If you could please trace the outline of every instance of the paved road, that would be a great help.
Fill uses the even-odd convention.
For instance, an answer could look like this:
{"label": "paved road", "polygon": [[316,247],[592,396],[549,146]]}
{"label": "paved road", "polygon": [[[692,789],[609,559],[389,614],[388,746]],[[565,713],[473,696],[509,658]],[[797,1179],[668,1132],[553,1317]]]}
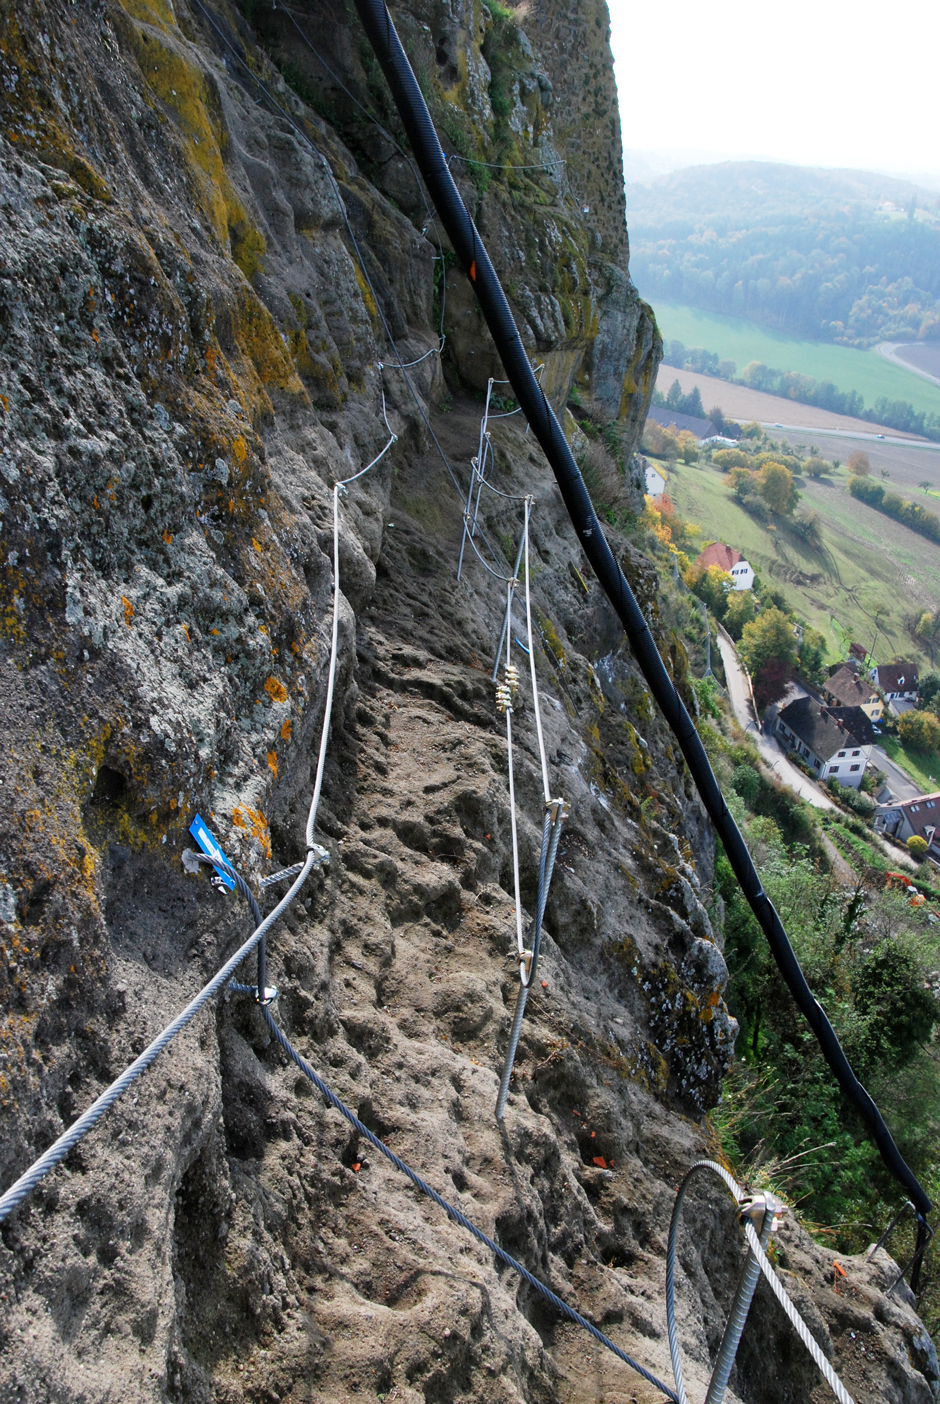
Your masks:
{"label": "paved road", "polygon": [[940,451],[940,443],[911,437],[902,437],[880,434],[874,432],[810,427],[811,426],[763,422],[761,426],[765,429],[780,429],[791,432],[799,432],[814,436],[823,436],[870,442],[881,442],[890,445],[926,450]]}
{"label": "paved road", "polygon": [[732,708],[739,723],[756,745],[766,763],[788,787],[816,808],[833,811],[838,807],[821,789],[790,762],[776,739],[761,732],[751,700],[746,678],[730,639],[719,632],[717,642],[724,666]]}
{"label": "paved road", "polygon": [[887,754],[881,746],[873,746],[872,758],[876,766],[885,772],[888,786],[895,800],[905,800],[915,798],[922,793],[920,786],[907,775]]}

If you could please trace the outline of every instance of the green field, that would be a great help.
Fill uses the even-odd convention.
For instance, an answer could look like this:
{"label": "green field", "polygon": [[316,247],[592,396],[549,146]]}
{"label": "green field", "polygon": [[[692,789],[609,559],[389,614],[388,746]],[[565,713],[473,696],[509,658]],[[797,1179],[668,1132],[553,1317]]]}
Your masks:
{"label": "green field", "polygon": [[898,737],[884,737],[881,743],[888,756],[899,766],[907,772],[916,783],[920,785],[924,793],[930,793],[940,789],[940,757],[917,753],[908,747],[904,747]]}
{"label": "green field", "polygon": [[848,495],[844,472],[817,482],[798,480],[803,497],[799,510],[819,512],[823,545],[815,547],[796,536],[784,523],[762,522],[741,507],[731,496],[728,477],[710,465],[662,464],[667,480],[667,491],[681,517],[702,527],[702,546],[719,539],[741,550],[765,582],[782,592],[792,609],[827,637],[831,662],[843,657],[849,637],[870,648],[875,635],[877,613],[883,610],[874,656],[885,662],[897,656],[909,657],[925,668],[936,665],[916,646],[903,621],[919,609],[940,607],[940,553],[935,545]]}
{"label": "green field", "polygon": [[[664,340],[678,339],[688,347],[698,346],[735,362],[739,374],[748,362],[757,360],[777,370],[794,371],[833,383],[839,390],[859,392],[868,407],[881,396],[910,402],[917,411],[940,413],[940,389],[884,359],[874,350],[861,350],[820,342],[800,340],[744,320],[700,311],[688,307],[657,301],[654,310]],[[668,374],[669,367],[664,367],[660,377],[661,388]]]}

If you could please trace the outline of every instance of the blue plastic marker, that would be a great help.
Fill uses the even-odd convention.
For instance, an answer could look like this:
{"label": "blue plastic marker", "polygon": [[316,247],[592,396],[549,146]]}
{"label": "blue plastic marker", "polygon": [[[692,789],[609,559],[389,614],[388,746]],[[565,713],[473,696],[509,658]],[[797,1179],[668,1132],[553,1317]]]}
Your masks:
{"label": "blue plastic marker", "polygon": [[[190,827],[189,831],[201,849],[208,857],[222,859],[225,863],[229,861],[201,816],[197,813]],[[234,890],[235,884],[233,880],[224,870],[216,868],[219,878],[230,890]]]}

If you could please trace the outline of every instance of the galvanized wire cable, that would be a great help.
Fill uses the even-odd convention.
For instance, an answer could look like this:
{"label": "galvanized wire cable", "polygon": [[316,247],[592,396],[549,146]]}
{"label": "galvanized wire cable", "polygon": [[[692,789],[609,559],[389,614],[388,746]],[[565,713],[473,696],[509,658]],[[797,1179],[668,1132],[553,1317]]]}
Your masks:
{"label": "galvanized wire cable", "polygon": [[525,516],[523,536],[526,623],[532,692],[543,787],[543,797],[547,805],[551,798],[547,758],[544,743],[535,659],[535,652],[533,644],[529,552],[529,529],[532,501],[531,497],[526,499]]}
{"label": "galvanized wire cable", "polygon": [[792,1301],[760,1244],[752,1224],[746,1221],[744,1226],[750,1248],[757,1260],[762,1272],[777,1300],[822,1374],[841,1404],[854,1404],[852,1397],[845,1388]]}
{"label": "galvanized wire cable", "polygon": [[[384,448],[366,467],[334,487],[334,591],[329,674],[315,781],[305,829],[306,857],[291,887],[267,917],[261,919],[258,904],[243,878],[223,859],[215,854],[205,862],[228,873],[246,900],[258,925],[250,937],[175,1018],[68,1129],[0,1197],[0,1223],[25,1199],[42,1179],[88,1134],[101,1118],[150,1066],[175,1037],[230,980],[244,959],[263,944],[267,932],[290,905],[321,858],[321,851],[313,838],[323,782],[334,691],[338,646],[339,590],[339,494],[375,466],[385,455],[397,439],[388,425],[383,396],[383,415],[390,437]],[[257,992],[260,1001],[265,998],[264,959],[261,955]],[[201,863],[204,855],[194,855]]]}
{"label": "galvanized wire cable", "polygon": [[[719,1177],[728,1189],[739,1209],[747,1198],[743,1189],[725,1168],[711,1160],[701,1160],[692,1165],[679,1186],[673,1208],[667,1246],[666,1271],[666,1296],[667,1330],[678,1404],[689,1404],[682,1369],[675,1310],[675,1264],[682,1205],[689,1186],[697,1174],[707,1171]],[[841,1404],[855,1404],[827,1360],[784,1288],[765,1253],[753,1224],[745,1217],[743,1224],[749,1248],[776,1297],[809,1353]]]}
{"label": "galvanized wire cable", "polygon": [[262,1012],[273,1036],[283,1051],[320,1092],[330,1106],[337,1110],[362,1138],[404,1175],[419,1191],[427,1196],[445,1212],[451,1220],[463,1228],[565,1316],[586,1331],[597,1341],[664,1395],[673,1404],[680,1404],[673,1391],[543,1283],[485,1233],[455,1206],[445,1199],[359,1119],[318,1075],[312,1067],[292,1045],[266,1007]]}

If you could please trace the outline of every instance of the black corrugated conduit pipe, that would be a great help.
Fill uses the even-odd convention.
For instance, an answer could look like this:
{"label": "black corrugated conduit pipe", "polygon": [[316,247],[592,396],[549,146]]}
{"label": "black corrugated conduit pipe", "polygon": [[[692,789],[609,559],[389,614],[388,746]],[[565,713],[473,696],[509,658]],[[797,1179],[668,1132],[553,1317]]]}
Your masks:
{"label": "black corrugated conduit pipe", "polygon": [[748,849],[725,802],[696,729],[667,672],[643,613],[605,538],[565,436],[532,371],[502,287],[450,173],[433,122],[384,0],[355,0],[358,14],[388,83],[429,193],[466,274],[470,279],[517,400],[552,467],[577,536],[609,600],[617,612],[648,685],[679,745],[706,809],[723,844],[734,873],[766,937],[780,973],[809,1024],[842,1089],[868,1126],[886,1166],[912,1200],[918,1213],[919,1238],[925,1236],[921,1225],[933,1204],[900,1153],[879,1110],[854,1073],[825,1014],[811,992],[777,912],[763,890]]}

